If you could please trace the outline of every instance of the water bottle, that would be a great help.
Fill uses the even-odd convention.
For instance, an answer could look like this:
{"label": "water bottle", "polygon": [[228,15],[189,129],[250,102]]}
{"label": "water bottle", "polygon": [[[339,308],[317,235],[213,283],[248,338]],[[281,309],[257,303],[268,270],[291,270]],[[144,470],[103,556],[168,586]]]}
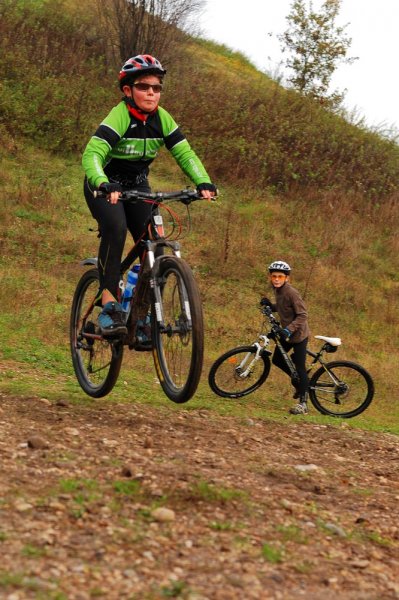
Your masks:
{"label": "water bottle", "polygon": [[140,265],[134,265],[132,269],[128,271],[126,284],[122,300],[122,307],[125,312],[128,312],[130,307],[130,302],[134,293],[134,289],[137,283],[138,279],[138,274],[140,269]]}

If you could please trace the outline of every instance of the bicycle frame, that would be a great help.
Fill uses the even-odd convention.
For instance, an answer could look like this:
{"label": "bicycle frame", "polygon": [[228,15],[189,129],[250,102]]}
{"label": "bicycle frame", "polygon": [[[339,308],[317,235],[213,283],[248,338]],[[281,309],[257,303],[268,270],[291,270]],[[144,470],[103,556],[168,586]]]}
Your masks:
{"label": "bicycle frame", "polygon": [[256,363],[261,357],[261,355],[264,351],[271,355],[271,351],[267,347],[269,343],[269,338],[265,335],[259,335],[259,341],[253,343],[252,345],[256,348],[256,352],[254,357],[251,361],[248,366],[244,368],[246,362],[251,354],[250,352],[245,356],[239,365],[235,369],[239,377],[244,378],[248,377],[254,369]]}
{"label": "bicycle frame", "polygon": [[[153,289],[155,297],[155,304],[156,316],[161,328],[165,328],[164,320],[162,312],[162,301],[159,288],[156,284],[157,268],[162,256],[156,256],[158,248],[167,249],[177,258],[181,258],[180,244],[176,241],[169,240],[165,238],[162,215],[155,213],[159,205],[166,200],[179,200],[188,206],[191,202],[200,199],[197,192],[188,189],[177,192],[168,193],[158,192],[154,194],[141,192],[135,190],[122,193],[119,202],[145,202],[153,204],[151,213],[144,223],[142,236],[136,241],[121,263],[120,272],[120,283],[117,299],[120,303],[123,292],[123,276],[136,260],[141,256],[141,266],[137,284],[127,314],[128,334],[123,342],[130,347],[134,347],[135,325],[139,319],[144,319],[147,314],[151,299],[147,298],[147,284]],[[98,258],[87,258],[80,264],[97,266]],[[92,302],[82,319],[83,323],[91,312],[96,301],[94,297]],[[85,337],[100,340],[102,336],[95,333],[86,333]],[[106,196],[100,192],[95,192],[95,197]],[[144,239],[148,231],[149,239]],[[145,249],[141,252],[143,244]]]}
{"label": "bicycle frame", "polygon": [[[253,342],[252,346],[257,347],[257,351],[249,366],[253,368],[253,364],[260,359],[261,351],[266,351],[270,354],[272,353],[268,348],[269,340],[273,339],[290,371],[292,381],[298,381],[299,377],[294,363],[283,346],[277,332],[280,324],[274,316],[273,317],[272,311],[269,307],[265,307],[262,311],[263,313],[268,319],[271,325],[271,333],[274,334],[270,337],[266,334],[260,334],[257,342]],[[339,385],[339,381],[334,376],[326,367],[326,362],[323,357],[323,355],[327,348],[328,344],[325,342],[317,353],[306,348],[306,353],[313,358],[313,359],[307,369],[308,375],[318,363],[323,367],[333,380],[335,385]],[[241,362],[244,363],[247,357]],[[244,376],[245,371],[243,371],[243,378]]]}

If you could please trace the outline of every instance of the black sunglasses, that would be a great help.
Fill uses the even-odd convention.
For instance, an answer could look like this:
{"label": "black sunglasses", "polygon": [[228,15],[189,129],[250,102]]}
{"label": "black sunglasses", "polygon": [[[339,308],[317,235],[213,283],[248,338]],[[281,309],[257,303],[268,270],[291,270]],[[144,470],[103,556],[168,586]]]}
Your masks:
{"label": "black sunglasses", "polygon": [[141,82],[137,82],[139,83],[134,83],[133,85],[137,90],[145,92],[149,91],[151,87],[154,93],[159,93],[163,90],[163,85],[161,84],[152,84]]}

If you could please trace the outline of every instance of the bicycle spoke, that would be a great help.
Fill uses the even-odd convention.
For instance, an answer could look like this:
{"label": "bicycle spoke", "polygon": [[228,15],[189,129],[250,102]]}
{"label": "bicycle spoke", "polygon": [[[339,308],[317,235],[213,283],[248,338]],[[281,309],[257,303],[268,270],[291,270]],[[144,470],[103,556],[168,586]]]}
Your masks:
{"label": "bicycle spoke", "polygon": [[330,414],[334,416],[351,417],[361,413],[370,403],[373,397],[374,389],[372,379],[365,369],[355,363],[347,361],[330,363],[316,372],[311,379],[309,389],[311,401],[319,411],[325,414]]}
{"label": "bicycle spoke", "polygon": [[101,308],[92,306],[92,302],[98,290],[98,271],[94,269],[85,273],[78,284],[72,305],[70,330],[71,340],[71,351],[75,372],[80,385],[87,394],[94,397],[99,397],[109,393],[116,381],[119,373],[123,352],[123,347],[121,343],[114,343],[96,335],[96,322]]}
{"label": "bicycle spoke", "polygon": [[188,265],[183,260],[172,257],[165,257],[160,266],[159,282],[162,301],[162,306],[157,310],[154,304],[152,312],[155,316],[162,311],[163,325],[154,317],[153,322],[154,354],[155,363],[162,387],[169,398],[176,402],[186,402],[196,390],[202,369],[203,351],[203,327],[201,303],[198,290]]}
{"label": "bicycle spoke", "polygon": [[223,355],[213,364],[208,377],[210,387],[214,392],[223,397],[234,398],[238,398],[248,394],[256,390],[266,379],[270,370],[270,361],[267,355],[256,355],[256,346],[249,346],[247,347],[239,347],[231,350]]}

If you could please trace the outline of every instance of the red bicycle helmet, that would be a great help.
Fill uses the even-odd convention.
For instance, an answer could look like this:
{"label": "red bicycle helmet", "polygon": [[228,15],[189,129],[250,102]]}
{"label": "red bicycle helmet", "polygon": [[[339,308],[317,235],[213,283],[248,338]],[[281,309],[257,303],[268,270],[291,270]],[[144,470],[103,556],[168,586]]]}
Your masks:
{"label": "red bicycle helmet", "polygon": [[162,76],[166,75],[166,71],[162,66],[159,60],[152,56],[147,54],[138,55],[128,59],[124,64],[121,69],[118,77],[121,90],[124,85],[128,85],[141,75],[146,74],[152,74]]}

